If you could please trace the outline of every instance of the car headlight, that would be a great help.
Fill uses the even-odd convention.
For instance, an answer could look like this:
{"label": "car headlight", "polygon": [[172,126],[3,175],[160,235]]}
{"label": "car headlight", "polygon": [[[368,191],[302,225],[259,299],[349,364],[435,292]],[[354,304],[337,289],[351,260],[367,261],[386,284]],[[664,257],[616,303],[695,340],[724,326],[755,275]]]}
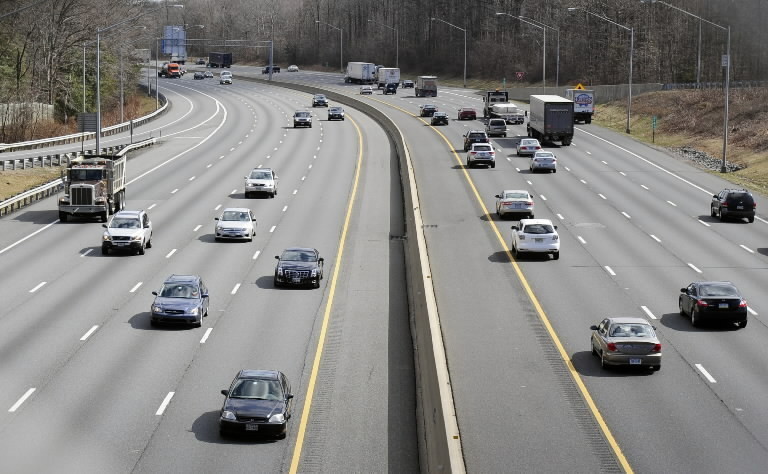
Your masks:
{"label": "car headlight", "polygon": [[108,232],[104,232],[103,235],[103,241],[112,241],[111,236]]}
{"label": "car headlight", "polygon": [[189,314],[193,315],[197,315],[199,310],[198,307],[196,307],[189,310]]}
{"label": "car headlight", "polygon": [[222,412],[221,419],[229,420],[233,421],[237,420],[235,415],[232,411],[228,411],[226,410]]}
{"label": "car headlight", "polygon": [[285,421],[285,416],[282,414],[275,414],[270,417],[269,420],[270,423],[284,423]]}
{"label": "car headlight", "polygon": [[68,196],[64,196],[59,199],[59,203],[62,204],[69,204],[69,198]]}
{"label": "car headlight", "polygon": [[158,305],[152,305],[152,312],[156,313],[160,313],[163,311],[162,306]]}
{"label": "car headlight", "polygon": [[142,240],[142,236],[141,234],[137,234],[132,236],[131,240],[136,241],[140,241]]}
{"label": "car headlight", "polygon": [[311,274],[311,276],[316,277],[318,273],[318,269],[312,269]]}
{"label": "car headlight", "polygon": [[278,267],[277,270],[277,274],[281,276],[283,275],[283,269],[280,267]]}

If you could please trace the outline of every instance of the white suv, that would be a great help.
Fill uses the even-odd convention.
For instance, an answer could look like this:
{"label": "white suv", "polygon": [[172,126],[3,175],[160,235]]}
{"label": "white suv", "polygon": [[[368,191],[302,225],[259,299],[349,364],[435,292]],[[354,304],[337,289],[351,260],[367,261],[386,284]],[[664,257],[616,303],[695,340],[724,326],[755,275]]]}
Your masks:
{"label": "white suv", "polygon": [[146,212],[142,210],[140,211],[129,211],[123,210],[114,214],[108,223],[101,225],[106,229],[103,234],[102,239],[102,255],[108,255],[110,250],[121,250],[134,252],[140,255],[145,255],[145,248],[152,248],[152,225]]}
{"label": "white suv", "polygon": [[495,151],[491,143],[473,143],[466,157],[466,167],[469,168],[479,164],[486,165],[491,168],[495,168]]}
{"label": "white suv", "polygon": [[273,169],[269,168],[254,168],[249,175],[245,177],[244,195],[248,199],[252,194],[259,193],[264,193],[268,194],[270,198],[274,198],[277,194],[278,190],[278,177]]}
{"label": "white suv", "polygon": [[560,243],[557,227],[548,219],[521,219],[518,226],[512,226],[512,253],[516,258],[520,256],[524,253],[538,253],[551,254],[555,260],[559,259]]}

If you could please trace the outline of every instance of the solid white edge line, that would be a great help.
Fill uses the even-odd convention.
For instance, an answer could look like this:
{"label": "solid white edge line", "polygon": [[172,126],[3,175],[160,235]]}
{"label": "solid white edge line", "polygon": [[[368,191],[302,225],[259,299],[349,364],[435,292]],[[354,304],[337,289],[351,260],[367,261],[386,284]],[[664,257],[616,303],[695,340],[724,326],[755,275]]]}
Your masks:
{"label": "solid white edge line", "polygon": [[702,364],[695,364],[695,366],[710,383],[717,383],[716,381],[703,366]]}
{"label": "solid white edge line", "polygon": [[694,265],[691,263],[687,263],[688,266],[698,273],[704,273]]}
{"label": "solid white edge line", "polygon": [[43,227],[23,238],[8,246],[1,250],[0,249],[0,254],[2,254],[28,239],[45,230],[55,224],[59,222],[58,219],[48,224]]}
{"label": "solid white edge line", "polygon": [[240,283],[237,283],[234,287],[231,292],[232,295],[236,294],[241,285]]}
{"label": "solid white edge line", "polygon": [[211,328],[209,327],[204,334],[200,341],[201,344],[204,344],[208,338],[211,333],[213,328]]}
{"label": "solid white edge line", "polygon": [[155,414],[158,416],[162,415],[175,393],[174,391],[168,393]]}
{"label": "solid white edge line", "polygon": [[699,222],[704,225],[708,227],[710,227],[710,224],[701,220],[702,219],[698,219],[698,223]]}
{"label": "solid white edge line", "polygon": [[604,266],[605,269],[610,275],[615,276],[616,276],[616,273],[612,270],[610,266]]}
{"label": "solid white edge line", "polygon": [[44,286],[47,282],[43,281],[29,291],[29,293],[33,293]]}
{"label": "solid white edge line", "polygon": [[751,249],[742,244],[740,244],[740,247],[749,252],[754,254],[754,251]]}
{"label": "solid white edge line", "polygon": [[142,286],[143,282],[140,281],[128,292],[133,293],[138,289],[138,288]]}
{"label": "solid white edge line", "polygon": [[12,413],[16,411],[32,394],[37,389],[35,388],[30,388],[8,411]]}
{"label": "solid white edge line", "polygon": [[652,319],[657,319],[657,317],[645,306],[640,306],[640,307],[646,314],[646,315]]}
{"label": "solid white edge line", "polygon": [[750,307],[748,305],[747,309],[749,313],[757,317],[758,313]]}
{"label": "solid white edge line", "polygon": [[88,339],[98,328],[100,326],[96,325],[93,325],[80,339],[80,341],[84,341]]}

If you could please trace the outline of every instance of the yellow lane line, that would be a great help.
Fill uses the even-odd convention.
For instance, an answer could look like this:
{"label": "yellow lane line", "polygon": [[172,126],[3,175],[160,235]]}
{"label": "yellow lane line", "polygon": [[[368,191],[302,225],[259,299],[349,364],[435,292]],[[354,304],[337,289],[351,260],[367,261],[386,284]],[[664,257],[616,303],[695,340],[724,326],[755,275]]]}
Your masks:
{"label": "yellow lane line", "polygon": [[293,453],[289,473],[296,474],[302,451],[308,420],[310,414],[314,392],[321,360],[333,303],[347,235],[358,186],[362,163],[363,143],[361,130],[355,121],[349,118],[357,131],[359,148],[355,174],[352,191],[349,199],[345,218],[339,243],[339,248],[336,258],[334,269],[319,336],[318,343],[307,388],[306,400],[302,412],[296,442]]}
{"label": "yellow lane line", "polygon": [[[627,474],[634,472],[604,419],[582,379],[573,365],[569,356],[554,329],[549,319],[530,286],[521,269],[513,257],[511,251],[492,218],[466,168],[462,166],[462,171],[476,198],[482,210],[513,267],[517,276],[531,301],[540,319],[547,330],[568,370],[577,386],[617,459]],[[445,141],[459,165],[464,165],[453,145],[443,133],[433,127],[431,128]],[[394,108],[414,117],[426,123],[422,118],[404,109],[380,100],[374,99],[378,102]]]}

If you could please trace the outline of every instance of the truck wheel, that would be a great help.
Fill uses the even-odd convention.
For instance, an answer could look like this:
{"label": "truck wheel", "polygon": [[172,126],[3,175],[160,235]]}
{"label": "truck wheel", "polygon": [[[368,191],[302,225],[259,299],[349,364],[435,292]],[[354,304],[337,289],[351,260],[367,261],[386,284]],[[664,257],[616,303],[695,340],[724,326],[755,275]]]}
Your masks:
{"label": "truck wheel", "polygon": [[587,117],[585,120],[585,124],[591,124],[591,117]]}
{"label": "truck wheel", "polygon": [[67,213],[60,211],[59,214],[59,219],[61,223],[66,223],[67,221],[68,216]]}

